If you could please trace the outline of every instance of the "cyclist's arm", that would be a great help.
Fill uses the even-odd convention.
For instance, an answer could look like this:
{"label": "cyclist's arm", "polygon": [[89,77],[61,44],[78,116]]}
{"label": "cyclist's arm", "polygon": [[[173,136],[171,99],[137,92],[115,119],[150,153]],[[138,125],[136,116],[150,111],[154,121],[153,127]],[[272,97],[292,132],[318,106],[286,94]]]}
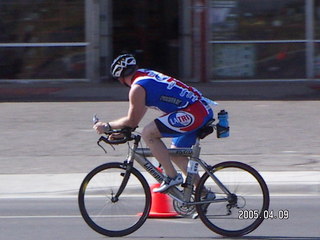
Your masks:
{"label": "cyclist's arm", "polygon": [[138,126],[139,123],[143,117],[147,109],[145,103],[145,98],[146,94],[144,88],[139,85],[135,84],[133,86],[132,84],[129,94],[129,106],[128,115],[124,117],[114,121],[109,122],[110,126],[114,129],[120,129],[124,127],[130,127],[134,128]]}

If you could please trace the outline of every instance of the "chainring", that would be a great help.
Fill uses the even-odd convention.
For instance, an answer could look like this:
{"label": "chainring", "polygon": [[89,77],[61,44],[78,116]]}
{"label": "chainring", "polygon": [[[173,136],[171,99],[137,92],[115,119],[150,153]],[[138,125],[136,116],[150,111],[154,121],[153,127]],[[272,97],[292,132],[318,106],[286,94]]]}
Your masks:
{"label": "chainring", "polygon": [[[175,211],[180,215],[184,217],[187,217],[192,215],[196,212],[196,208],[195,205],[186,205],[182,204],[179,202],[175,200],[173,200],[173,206]],[[192,201],[194,200],[193,198]]]}

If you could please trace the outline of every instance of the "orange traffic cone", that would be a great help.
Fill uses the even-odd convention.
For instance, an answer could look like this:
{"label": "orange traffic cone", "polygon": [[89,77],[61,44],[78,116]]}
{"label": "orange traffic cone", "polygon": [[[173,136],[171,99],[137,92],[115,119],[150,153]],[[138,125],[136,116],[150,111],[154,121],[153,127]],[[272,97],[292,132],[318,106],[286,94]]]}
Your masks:
{"label": "orange traffic cone", "polygon": [[153,190],[154,188],[158,188],[160,185],[160,183],[155,183],[157,184],[153,184],[150,189],[152,194],[152,200],[151,209],[149,215],[150,218],[162,218],[175,217],[179,215],[174,211],[172,211],[170,205],[172,205],[172,202],[170,198],[167,194],[161,193],[154,193]]}

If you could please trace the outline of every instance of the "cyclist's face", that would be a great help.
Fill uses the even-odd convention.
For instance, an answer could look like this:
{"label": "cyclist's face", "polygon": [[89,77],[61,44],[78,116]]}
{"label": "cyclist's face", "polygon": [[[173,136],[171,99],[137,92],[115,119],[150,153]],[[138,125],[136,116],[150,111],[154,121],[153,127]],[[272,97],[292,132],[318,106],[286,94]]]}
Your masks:
{"label": "cyclist's face", "polygon": [[124,82],[124,78],[123,77],[119,77],[118,80],[122,85]]}
{"label": "cyclist's face", "polygon": [[118,79],[121,84],[126,86],[129,87],[130,87],[126,82],[126,78],[124,77],[119,77]]}

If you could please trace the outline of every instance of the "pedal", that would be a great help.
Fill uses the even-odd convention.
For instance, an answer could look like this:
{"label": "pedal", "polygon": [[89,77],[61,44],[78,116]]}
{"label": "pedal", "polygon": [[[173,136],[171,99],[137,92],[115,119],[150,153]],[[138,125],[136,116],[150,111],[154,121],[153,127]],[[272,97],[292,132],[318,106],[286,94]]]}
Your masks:
{"label": "pedal", "polygon": [[189,185],[187,183],[183,183],[180,185],[184,188],[185,188]]}

